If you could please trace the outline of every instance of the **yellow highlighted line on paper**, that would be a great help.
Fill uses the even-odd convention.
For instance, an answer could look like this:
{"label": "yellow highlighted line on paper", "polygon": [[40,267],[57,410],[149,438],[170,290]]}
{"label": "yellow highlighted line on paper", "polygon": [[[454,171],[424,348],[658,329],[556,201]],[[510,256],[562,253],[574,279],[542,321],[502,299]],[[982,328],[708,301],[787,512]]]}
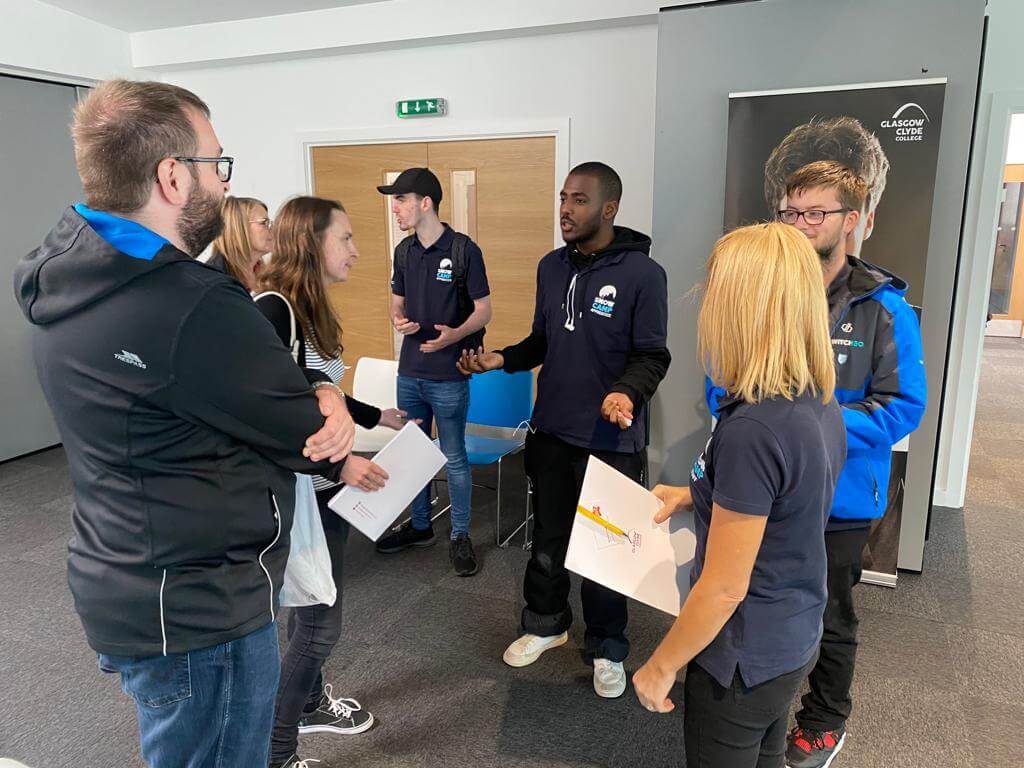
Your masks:
{"label": "yellow highlighted line on paper", "polygon": [[629,539],[628,534],[620,528],[598,516],[591,511],[580,505],[577,505],[577,512],[613,533],[617,534]]}

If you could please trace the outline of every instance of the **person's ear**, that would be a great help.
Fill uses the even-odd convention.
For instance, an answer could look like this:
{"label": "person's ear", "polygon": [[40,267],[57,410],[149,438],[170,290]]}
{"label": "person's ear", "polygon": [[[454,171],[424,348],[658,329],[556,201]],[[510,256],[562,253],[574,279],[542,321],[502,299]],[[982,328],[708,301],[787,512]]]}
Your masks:
{"label": "person's ear", "polygon": [[608,201],[604,203],[602,214],[603,219],[608,220],[614,220],[617,214],[619,207],[619,201]]}
{"label": "person's ear", "polygon": [[867,240],[871,235],[873,230],[875,213],[873,209],[866,214],[863,235],[863,240]]}
{"label": "person's ear", "polygon": [[843,226],[843,232],[846,236],[856,231],[861,215],[860,211],[854,210],[849,210],[846,215]]}
{"label": "person's ear", "polygon": [[186,164],[169,157],[162,160],[157,167],[157,176],[156,183],[159,193],[165,201],[173,206],[178,207],[182,205],[187,201],[193,180]]}

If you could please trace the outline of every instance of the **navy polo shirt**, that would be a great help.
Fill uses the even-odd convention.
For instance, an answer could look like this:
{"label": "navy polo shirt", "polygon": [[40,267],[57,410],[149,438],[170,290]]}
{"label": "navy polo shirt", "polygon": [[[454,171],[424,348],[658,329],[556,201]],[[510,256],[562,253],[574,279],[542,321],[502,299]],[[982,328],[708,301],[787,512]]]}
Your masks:
{"label": "navy polo shirt", "polygon": [[645,405],[635,411],[632,427],[624,430],[602,418],[600,410],[604,399],[625,372],[630,353],[635,349],[656,349],[667,345],[667,277],[662,267],[648,256],[649,239],[636,233],[636,241],[624,244],[579,273],[572,264],[565,247],[546,255],[538,266],[536,302],[533,332],[545,336],[547,348],[538,380],[538,393],[533,416],[534,427],[573,445],[593,450],[634,453],[644,449],[647,443]]}
{"label": "navy polo shirt", "polygon": [[827,596],[824,533],[836,484],[846,457],[846,434],[841,411],[835,399],[824,405],[819,397],[804,395],[791,401],[776,397],[757,404],[722,397],[719,419],[711,437],[692,469],[690,484],[693,499],[697,545],[690,585],[698,580],[704,563],[713,503],[737,513],[768,517],[763,540],[755,562],[747,595],[712,643],[694,659],[725,688],[731,686],[737,668],[745,685],[752,687],[807,665],[815,653],[822,634],[822,617]]}
{"label": "navy polo shirt", "polygon": [[[421,325],[419,332],[404,337],[400,354],[399,375],[436,381],[467,379],[455,367],[464,345],[461,341],[431,354],[419,351],[421,344],[438,336],[435,324],[457,328],[464,320],[459,313],[458,290],[451,262],[453,230],[445,223],[443,235],[433,244],[425,250],[418,238],[414,239],[407,252],[405,270],[394,269],[392,280],[392,294],[404,297],[406,317]],[[467,265],[466,284],[470,298],[476,300],[486,297],[490,294],[482,252],[471,239],[465,249]],[[472,344],[472,336],[462,341]]]}

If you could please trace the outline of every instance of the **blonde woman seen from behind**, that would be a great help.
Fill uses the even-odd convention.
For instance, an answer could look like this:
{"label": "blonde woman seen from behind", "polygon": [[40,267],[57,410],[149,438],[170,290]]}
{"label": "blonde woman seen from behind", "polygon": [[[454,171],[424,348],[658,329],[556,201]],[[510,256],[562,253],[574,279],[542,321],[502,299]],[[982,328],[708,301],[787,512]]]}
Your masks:
{"label": "blonde woman seen from behind", "polygon": [[793,228],[774,223],[739,228],[720,239],[712,251],[698,324],[700,357],[713,383],[725,390],[716,427],[691,469],[689,487],[656,486],[654,492],[665,504],[654,520],[662,522],[679,509],[693,507],[697,544],[689,595],[673,627],[633,680],[639,701],[651,712],[670,712],[675,706],[668,696],[679,669],[687,668],[684,692],[684,721],[687,765],[693,768],[783,768],[786,745],[786,727],[790,703],[817,654],[826,596],[824,528],[846,452],[845,427],[833,394],[835,383],[826,302],[819,259],[805,237]]}

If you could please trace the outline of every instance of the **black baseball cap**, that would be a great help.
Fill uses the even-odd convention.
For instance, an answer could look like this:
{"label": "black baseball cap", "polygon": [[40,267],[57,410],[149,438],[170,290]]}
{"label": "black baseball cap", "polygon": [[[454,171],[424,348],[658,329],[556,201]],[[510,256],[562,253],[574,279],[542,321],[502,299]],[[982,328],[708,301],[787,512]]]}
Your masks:
{"label": "black baseball cap", "polygon": [[379,192],[386,195],[396,195],[413,193],[423,197],[430,197],[436,206],[440,204],[442,197],[442,191],[440,183],[435,174],[426,168],[411,168],[402,172],[391,185],[377,186]]}

